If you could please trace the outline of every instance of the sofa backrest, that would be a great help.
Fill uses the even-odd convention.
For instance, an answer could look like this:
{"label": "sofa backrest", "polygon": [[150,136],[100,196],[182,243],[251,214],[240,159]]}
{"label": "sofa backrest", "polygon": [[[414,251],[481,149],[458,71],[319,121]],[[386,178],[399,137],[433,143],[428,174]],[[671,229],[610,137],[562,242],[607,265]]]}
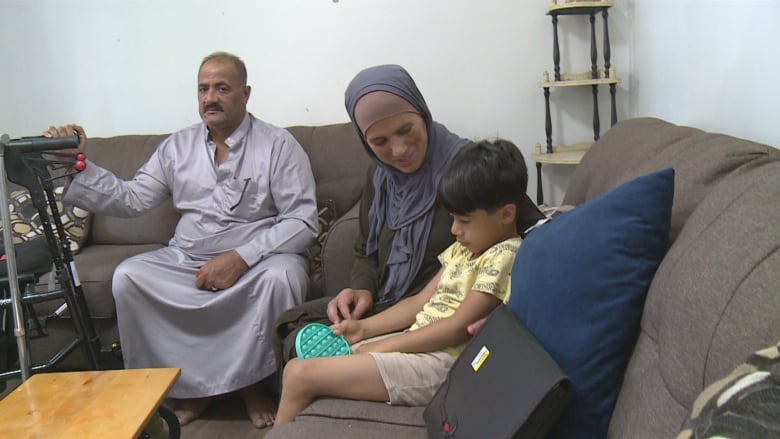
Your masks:
{"label": "sofa backrest", "polygon": [[335,207],[337,217],[342,215],[358,202],[364,185],[367,172],[371,162],[362,145],[353,126],[349,123],[342,123],[319,126],[293,126],[287,128],[303,147],[309,157],[317,187],[317,201],[321,205],[331,199]]}
{"label": "sofa backrest", "polygon": [[775,344],[780,340],[780,179],[780,160],[759,160],[723,178],[693,211],[657,271],[647,295],[639,337],[627,369],[610,426],[610,437],[675,437],[692,411],[694,401],[706,386],[724,377],[753,352]]}
{"label": "sofa backrest", "polygon": [[636,118],[619,122],[609,130],[592,146],[574,172],[562,204],[577,205],[635,178],[668,167],[675,167],[675,197],[672,214],[670,244],[675,239],[686,220],[699,203],[722,178],[741,166],[764,157],[780,157],[780,151],[770,146],[721,134],[708,133],[695,128],[678,126],[656,118]]}
{"label": "sofa backrest", "polygon": [[780,150],[750,141],[675,125],[652,117],[620,121],[595,143],[574,172],[563,204],[577,205],[638,176],[667,167],[675,168],[675,194],[669,250],[657,271],[647,294],[638,339],[627,368],[610,425],[609,437],[675,437],[690,414],[693,402],[704,387],[723,376],[753,352],[780,341],[780,226]]}
{"label": "sofa backrest", "polygon": [[[173,234],[179,216],[169,200],[151,211],[137,218],[123,218],[104,215],[99,213],[93,214],[88,244],[145,244],[152,243],[167,244]],[[86,153],[88,159],[100,166],[110,170],[123,179],[131,179],[140,166],[146,162],[158,145],[168,135],[161,134],[157,135],[124,135],[105,138],[90,138]]]}
{"label": "sofa backrest", "polygon": [[[289,128],[309,156],[317,187],[317,201],[321,206],[330,200],[335,207],[337,216],[343,214],[359,200],[367,170],[371,163],[350,123],[342,123],[322,126],[297,126]],[[94,244],[140,244],[155,243],[166,244],[173,235],[179,216],[169,200],[152,211],[137,218],[119,218],[94,213],[88,242]],[[113,171],[121,178],[130,179],[167,135],[127,135],[104,138],[91,138],[87,151],[88,158],[97,164]]]}

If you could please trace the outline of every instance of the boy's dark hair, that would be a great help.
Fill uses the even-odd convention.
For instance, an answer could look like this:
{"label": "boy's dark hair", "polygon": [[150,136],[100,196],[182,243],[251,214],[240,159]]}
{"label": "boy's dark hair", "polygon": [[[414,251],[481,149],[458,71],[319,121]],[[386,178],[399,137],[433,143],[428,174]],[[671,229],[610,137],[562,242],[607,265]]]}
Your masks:
{"label": "boy's dark hair", "polygon": [[480,208],[492,213],[502,206],[511,203],[516,205],[519,211],[526,196],[528,178],[527,169],[522,153],[512,142],[501,139],[491,141],[482,141],[464,146],[455,156],[441,179],[438,189],[438,196],[441,203],[452,214],[467,214]]}

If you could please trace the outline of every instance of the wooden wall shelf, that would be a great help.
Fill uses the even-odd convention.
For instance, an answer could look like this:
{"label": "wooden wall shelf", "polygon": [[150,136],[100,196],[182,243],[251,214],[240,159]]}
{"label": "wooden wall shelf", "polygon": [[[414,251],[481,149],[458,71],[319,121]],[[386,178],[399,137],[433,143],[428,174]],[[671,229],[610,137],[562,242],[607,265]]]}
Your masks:
{"label": "wooden wall shelf", "polygon": [[592,144],[591,142],[582,142],[571,146],[555,146],[552,153],[543,152],[541,144],[537,143],[533,157],[533,158],[537,163],[546,164],[569,165],[578,165],[585,154]]}
{"label": "wooden wall shelf", "polygon": [[591,71],[575,74],[565,73],[561,73],[559,80],[550,81],[549,72],[545,71],[542,77],[542,81],[538,84],[540,88],[550,87],[548,88],[569,87],[573,87],[591,85],[602,85],[617,84],[622,81],[617,77],[614,67],[609,70],[609,75],[605,74],[604,70],[598,70],[595,79]]}
{"label": "wooden wall shelf", "polygon": [[605,8],[608,8],[612,6],[612,1],[569,1],[559,4],[557,1],[553,0],[553,5],[548,8],[547,13],[549,15],[574,15],[589,14],[599,12]]}
{"label": "wooden wall shelf", "polygon": [[[536,162],[537,174],[537,204],[544,205],[541,171],[543,164],[560,165],[578,165],[589,148],[592,142],[582,142],[572,146],[553,146],[553,141],[550,94],[552,88],[591,87],[592,99],[593,141],[597,141],[600,136],[600,124],[598,100],[599,86],[607,86],[609,90],[611,107],[610,121],[613,126],[617,121],[615,97],[617,84],[621,82],[611,64],[611,52],[608,27],[608,10],[612,5],[612,1],[602,0],[581,1],[577,0],[553,0],[546,14],[552,17],[553,37],[553,75],[545,71],[538,86],[543,89],[545,101],[545,123],[546,141],[544,147],[538,143],[533,157]],[[587,15],[590,22],[590,69],[583,73],[562,73],[560,66],[560,53],[558,37],[558,26],[559,16]],[[596,41],[596,15],[601,15],[603,23],[603,69],[598,64]]]}

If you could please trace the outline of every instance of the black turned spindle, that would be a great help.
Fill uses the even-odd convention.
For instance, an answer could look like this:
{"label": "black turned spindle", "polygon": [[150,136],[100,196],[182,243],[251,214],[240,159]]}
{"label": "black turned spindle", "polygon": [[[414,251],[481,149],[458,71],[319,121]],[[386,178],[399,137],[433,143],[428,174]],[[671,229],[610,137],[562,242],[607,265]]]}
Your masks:
{"label": "black turned spindle", "polygon": [[537,162],[536,164],[537,174],[537,204],[542,206],[543,202],[543,194],[542,183],[541,170],[542,166],[541,162]]}
{"label": "black turned spindle", "polygon": [[554,77],[555,81],[560,81],[560,57],[558,37],[558,28],[557,30],[558,19],[557,15],[552,15],[553,33],[553,50],[554,72]]}
{"label": "black turned spindle", "polygon": [[552,138],[552,125],[551,118],[549,96],[550,98],[550,87],[544,87],[545,107],[545,120],[546,142],[546,153],[553,153]]}
{"label": "black turned spindle", "polygon": [[612,83],[611,85],[610,83],[611,106],[611,126],[615,125],[617,121],[616,102],[615,95],[616,97],[616,84]]}
{"label": "black turned spindle", "polygon": [[599,119],[598,98],[598,85],[592,85],[593,99],[593,121],[594,137],[594,141],[598,140],[600,135],[600,123]]}
{"label": "black turned spindle", "polygon": [[595,32],[595,14],[590,14],[591,36],[591,63],[592,61],[591,69],[592,79],[598,79],[597,64],[597,52]]}
{"label": "black turned spindle", "polygon": [[609,78],[610,73],[609,72],[611,65],[610,59],[611,55],[611,51],[610,44],[608,26],[608,13],[606,8],[602,10],[603,24],[603,39],[604,37],[603,46],[605,66],[604,70],[605,74],[605,77]]}

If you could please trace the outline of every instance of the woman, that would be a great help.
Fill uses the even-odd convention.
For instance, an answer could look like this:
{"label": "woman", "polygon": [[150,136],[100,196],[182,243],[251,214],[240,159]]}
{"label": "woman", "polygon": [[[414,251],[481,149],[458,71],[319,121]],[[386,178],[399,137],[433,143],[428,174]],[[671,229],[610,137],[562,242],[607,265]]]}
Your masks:
{"label": "woman", "polygon": [[[417,294],[440,269],[438,255],[454,241],[450,233],[451,219],[447,211],[436,203],[436,188],[452,158],[468,141],[452,133],[443,125],[434,121],[425,101],[411,76],[399,65],[382,65],[365,69],[356,75],[347,88],[344,101],[350,118],[375,166],[370,169],[361,200],[360,219],[360,233],[355,243],[356,261],[352,271],[350,287],[343,290],[336,296],[314,300],[287,311],[277,321],[277,364],[281,369],[290,358],[295,357],[295,337],[299,328],[308,322],[337,323],[345,319],[357,319],[380,312],[408,296]],[[533,218],[529,225],[539,218],[538,211],[526,215]]]}
{"label": "woman", "polygon": [[334,324],[345,318],[360,318],[368,311],[376,312],[374,304],[387,307],[407,295],[417,293],[439,268],[436,256],[454,241],[449,231],[451,220],[444,209],[436,206],[436,191],[439,181],[453,156],[468,141],[450,132],[442,125],[433,121],[425,101],[409,74],[401,66],[385,65],[363,70],[353,80],[346,90],[346,107],[352,122],[376,166],[366,185],[361,205],[361,235],[357,243],[358,261],[353,270],[351,288],[343,291],[328,304],[327,315]]}

